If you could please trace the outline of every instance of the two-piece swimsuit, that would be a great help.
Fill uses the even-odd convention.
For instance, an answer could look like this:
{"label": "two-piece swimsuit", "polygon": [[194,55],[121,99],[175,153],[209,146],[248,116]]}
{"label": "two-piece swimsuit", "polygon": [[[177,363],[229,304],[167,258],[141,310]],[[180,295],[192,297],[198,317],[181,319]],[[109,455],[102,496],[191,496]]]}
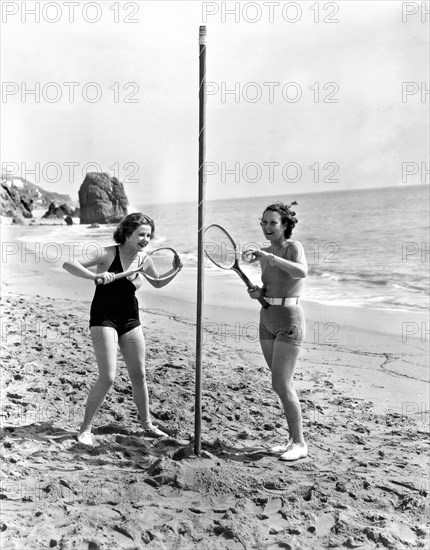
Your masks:
{"label": "two-piece swimsuit", "polygon": [[[267,298],[268,303],[271,304],[268,308],[262,308],[260,314],[260,339],[265,340],[277,340],[297,346],[302,346],[305,337],[306,327],[304,314],[299,297],[287,298],[279,297],[281,298]],[[289,294],[291,287],[298,281],[269,261],[265,261],[262,266],[262,275],[263,287],[267,288],[273,280],[282,278],[282,282],[284,287],[283,294]]]}

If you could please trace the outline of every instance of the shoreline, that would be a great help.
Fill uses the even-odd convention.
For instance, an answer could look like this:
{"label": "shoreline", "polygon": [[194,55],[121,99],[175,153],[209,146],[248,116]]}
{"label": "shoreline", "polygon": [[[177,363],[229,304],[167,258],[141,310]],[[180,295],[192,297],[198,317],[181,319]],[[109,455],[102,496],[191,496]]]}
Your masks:
{"label": "shoreline", "polygon": [[[21,226],[4,226],[3,241],[3,269],[5,262],[11,264],[11,268],[18,273],[27,269],[26,264],[31,264],[37,254],[36,262],[42,267],[60,273],[64,272],[61,267],[63,261],[81,257],[82,251],[95,249],[112,244],[111,233],[116,224],[101,225],[97,230],[86,224],[69,226],[61,223],[61,230],[56,222]],[[413,295],[408,307],[404,302],[405,297],[397,299],[393,304],[393,296],[390,292],[376,296],[377,288],[362,286],[358,283],[356,287],[352,286],[351,282],[326,284],[322,277],[309,275],[304,294],[303,301],[331,307],[350,308],[359,312],[364,310],[372,312],[393,312],[402,315],[417,314],[425,317],[429,305],[427,293],[419,297]],[[215,268],[208,262],[208,266],[205,262],[205,279],[219,278],[219,292],[225,286],[228,291],[221,294],[222,301],[227,304],[234,297],[242,295],[244,288],[235,275]],[[189,249],[183,256],[186,267],[196,270],[197,257]],[[259,284],[259,271],[250,269],[247,265],[241,265],[249,278]],[[217,302],[209,294],[205,296],[206,303]],[[246,293],[238,306],[248,308],[243,302],[248,299]],[[164,237],[153,246],[163,246]],[[188,300],[196,299],[187,292]]]}
{"label": "shoreline", "polygon": [[[1,492],[3,517],[2,536],[4,547],[36,549],[50,547],[130,550],[137,547],[156,549],[178,546],[192,550],[267,548],[303,548],[354,547],[376,550],[382,546],[404,550],[427,547],[429,539],[426,523],[429,508],[428,463],[429,398],[428,341],[420,342],[425,315],[325,305],[303,301],[308,331],[295,375],[309,457],[293,463],[282,463],[266,449],[288,438],[286,421],[261,352],[257,331],[259,304],[249,299],[245,287],[213,271],[205,279],[202,399],[202,455],[193,455],[195,363],[195,269],[185,268],[171,284],[160,290],[147,286],[137,293],[146,345],[146,367],[152,419],[172,437],[156,441],[142,435],[126,368],[120,355],[115,383],[97,416],[94,431],[97,447],[85,449],[75,442],[88,393],[98,374],[88,330],[89,306],[95,288],[91,281],[74,277],[45,261],[22,261],[14,254],[3,264],[2,300],[2,439],[4,462]],[[417,331],[402,342],[404,323]]]}
{"label": "shoreline", "polygon": [[[369,310],[344,306],[328,306],[303,300],[303,304],[306,320],[306,334],[301,361],[318,370],[321,362],[317,355],[321,353],[327,356],[324,367],[333,379],[332,383],[337,384],[343,375],[349,380],[344,390],[350,392],[352,384],[357,395],[370,397],[375,404],[375,412],[379,413],[389,409],[401,414],[407,403],[426,403],[425,409],[429,411],[428,396],[429,371],[427,361],[429,345],[421,333],[427,317],[419,312],[409,312],[405,315],[398,311]],[[244,300],[237,301],[235,305],[225,306],[226,298],[218,295],[220,291],[219,279],[216,275],[205,279],[205,301],[202,318],[206,342],[214,344],[245,345],[251,346],[256,354],[261,354],[258,337],[259,304],[250,300],[241,285]],[[86,329],[89,316],[89,309],[94,290],[90,281],[73,277],[66,273],[57,273],[37,269],[8,283],[2,282],[3,296],[21,296],[29,298],[63,300],[74,303],[85,319],[82,330]],[[195,270],[185,268],[172,283],[163,289],[155,289],[147,285],[137,292],[144,331],[151,329],[145,325],[160,316],[175,321],[179,319],[193,328],[186,338],[195,342],[196,307],[194,301],[194,286]],[[224,295],[231,295],[232,289],[223,289]],[[365,357],[367,362],[361,365],[359,359]],[[208,352],[204,345],[203,354]]]}

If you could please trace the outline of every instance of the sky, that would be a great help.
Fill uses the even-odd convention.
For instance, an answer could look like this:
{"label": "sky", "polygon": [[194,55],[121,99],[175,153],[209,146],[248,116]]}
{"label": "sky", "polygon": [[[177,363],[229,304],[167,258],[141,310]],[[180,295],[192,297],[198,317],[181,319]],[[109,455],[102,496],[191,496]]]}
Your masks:
{"label": "sky", "polygon": [[68,194],[75,201],[86,172],[102,170],[122,180],[131,204],[197,200],[198,178],[198,118],[199,60],[198,31],[201,24],[207,25],[206,199],[313,192],[428,183],[428,157],[429,15],[422,11],[422,3],[393,1],[283,2],[120,1],[93,2],[2,2],[1,72],[2,86],[1,112],[2,118],[0,159],[2,170],[24,177],[46,189]]}

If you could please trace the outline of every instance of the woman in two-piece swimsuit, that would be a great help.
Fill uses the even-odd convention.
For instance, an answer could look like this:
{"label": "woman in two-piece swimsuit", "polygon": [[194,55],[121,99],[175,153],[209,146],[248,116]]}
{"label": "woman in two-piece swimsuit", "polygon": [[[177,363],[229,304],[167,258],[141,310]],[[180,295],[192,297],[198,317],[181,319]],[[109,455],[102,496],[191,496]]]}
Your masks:
{"label": "woman in two-piece swimsuit", "polygon": [[[85,262],[74,261],[64,263],[63,267],[73,275],[91,280],[100,279],[102,283],[97,286],[91,306],[90,317],[90,332],[99,372],[98,379],[90,392],[87,402],[84,419],[78,437],[80,444],[94,446],[91,431],[94,417],[114,382],[116,371],[117,346],[119,345],[131,380],[133,397],[137,407],[145,435],[156,437],[163,437],[167,435],[151,423],[149,409],[149,401],[145,373],[145,344],[139,316],[138,302],[134,292],[142,286],[143,274],[137,274],[114,281],[115,274],[138,268],[142,263],[145,256],[144,250],[154,235],[155,227],[151,218],[139,213],[129,215],[122,220],[114,233],[114,240],[118,245],[105,247],[102,253]],[[159,289],[169,283],[177,273],[162,281],[146,280]],[[88,267],[96,267],[96,273],[90,271]]]}
{"label": "woman in two-piece swimsuit", "polygon": [[256,299],[263,296],[269,304],[268,309],[262,308],[260,314],[260,342],[264,357],[271,371],[273,388],[281,400],[288,424],[290,437],[288,442],[271,448],[272,452],[280,455],[281,460],[296,460],[307,456],[307,446],[303,438],[301,407],[293,382],[293,377],[305,335],[305,320],[300,298],[308,268],[303,248],[299,242],[290,240],[292,232],[298,220],[288,205],[279,202],[265,208],[261,222],[262,229],[266,239],[271,242],[269,247],[260,249],[249,249],[245,255],[252,254],[252,261],[259,259],[262,271],[262,287],[257,286],[248,291],[251,298]]}

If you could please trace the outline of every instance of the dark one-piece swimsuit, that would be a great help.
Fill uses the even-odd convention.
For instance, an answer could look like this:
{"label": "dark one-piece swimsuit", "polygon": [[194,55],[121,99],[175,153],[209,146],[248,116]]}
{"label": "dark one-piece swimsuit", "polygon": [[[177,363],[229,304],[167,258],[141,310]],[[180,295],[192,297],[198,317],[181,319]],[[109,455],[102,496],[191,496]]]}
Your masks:
{"label": "dark one-piece swimsuit", "polygon": [[[111,327],[115,329],[120,336],[141,325],[140,324],[138,302],[135,294],[136,288],[134,284],[125,277],[108,284],[97,286],[95,292],[91,306],[90,313],[90,327],[94,326]],[[122,273],[123,269],[121,264],[118,245],[116,248],[115,258],[107,271],[115,273]]]}

